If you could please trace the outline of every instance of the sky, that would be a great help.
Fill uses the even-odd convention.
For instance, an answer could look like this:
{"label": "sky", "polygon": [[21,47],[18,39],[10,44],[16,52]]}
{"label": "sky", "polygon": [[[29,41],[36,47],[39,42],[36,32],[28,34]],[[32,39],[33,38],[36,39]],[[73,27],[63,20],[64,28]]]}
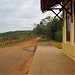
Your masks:
{"label": "sky", "polygon": [[49,11],[50,12],[42,13],[42,12],[40,8],[40,0],[0,0],[0,33],[11,31],[26,30],[32,30],[34,27],[34,23],[39,23],[41,20],[42,19],[48,16],[54,16],[54,14],[53,13]]}

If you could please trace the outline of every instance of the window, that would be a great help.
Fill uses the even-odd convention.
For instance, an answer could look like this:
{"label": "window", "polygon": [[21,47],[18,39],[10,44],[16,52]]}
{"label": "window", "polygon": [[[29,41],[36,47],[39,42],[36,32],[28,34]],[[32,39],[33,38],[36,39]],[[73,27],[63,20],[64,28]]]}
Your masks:
{"label": "window", "polygon": [[[66,35],[67,33],[66,37],[67,41],[70,41],[70,21],[71,23],[70,18],[70,14],[68,13],[66,13]],[[69,10],[70,12],[70,7]]]}

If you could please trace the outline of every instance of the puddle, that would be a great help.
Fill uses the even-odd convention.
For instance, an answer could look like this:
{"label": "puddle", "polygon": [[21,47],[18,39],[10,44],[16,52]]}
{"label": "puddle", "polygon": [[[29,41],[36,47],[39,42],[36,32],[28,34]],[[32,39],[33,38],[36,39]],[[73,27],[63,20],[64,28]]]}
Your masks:
{"label": "puddle", "polygon": [[23,50],[34,52],[36,51],[36,48],[34,47],[27,47],[22,49],[25,49]]}

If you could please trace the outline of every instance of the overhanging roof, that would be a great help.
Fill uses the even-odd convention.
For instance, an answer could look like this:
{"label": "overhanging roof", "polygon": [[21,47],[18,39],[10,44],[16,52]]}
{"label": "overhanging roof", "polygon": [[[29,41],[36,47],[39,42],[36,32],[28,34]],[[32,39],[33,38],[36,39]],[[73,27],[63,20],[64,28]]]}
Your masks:
{"label": "overhanging roof", "polygon": [[46,11],[50,9],[50,7],[52,7],[60,3],[61,2],[63,1],[61,0],[41,0],[41,8],[42,12]]}
{"label": "overhanging roof", "polygon": [[[72,3],[73,0],[65,0],[65,3],[64,4],[60,3],[63,1],[61,0],[41,0],[41,8],[42,12],[48,11],[52,11],[56,16],[53,18],[58,17],[62,20],[62,19],[59,15],[60,13],[63,9],[69,14],[73,17],[72,14],[72,5],[73,1]],[[67,4],[70,4],[71,10],[70,12],[69,10],[70,9],[66,8]],[[55,7],[58,3],[61,7],[62,8],[55,8]],[[53,10],[59,10],[59,13],[57,13]],[[73,23],[73,20],[72,21]]]}

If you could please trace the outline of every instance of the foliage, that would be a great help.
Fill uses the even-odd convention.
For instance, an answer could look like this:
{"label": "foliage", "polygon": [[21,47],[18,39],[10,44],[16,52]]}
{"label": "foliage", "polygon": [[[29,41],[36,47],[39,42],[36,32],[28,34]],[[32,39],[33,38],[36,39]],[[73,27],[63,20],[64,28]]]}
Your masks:
{"label": "foliage", "polygon": [[54,20],[53,18],[52,25],[52,40],[56,40],[55,37],[56,36],[55,33],[61,30],[62,30],[62,21],[57,18],[55,18]]}
{"label": "foliage", "polygon": [[57,31],[59,32],[55,32],[55,37],[56,41],[62,42],[62,31]]}
{"label": "foliage", "polygon": [[35,30],[33,30],[35,35],[37,35],[41,36],[45,35],[45,25],[41,24],[37,24],[36,28],[33,29]]}
{"label": "foliage", "polygon": [[[61,42],[62,40],[62,32],[61,34],[62,30],[62,21],[59,19],[58,18],[52,19],[53,18],[49,16],[41,20],[40,24],[36,24],[36,26],[33,30],[35,36],[36,35],[41,36],[47,38],[49,40],[53,40]],[[59,38],[60,38],[60,39],[59,40]]]}
{"label": "foliage", "polygon": [[52,39],[52,26],[51,22],[48,22],[46,28],[46,38],[50,40]]}

